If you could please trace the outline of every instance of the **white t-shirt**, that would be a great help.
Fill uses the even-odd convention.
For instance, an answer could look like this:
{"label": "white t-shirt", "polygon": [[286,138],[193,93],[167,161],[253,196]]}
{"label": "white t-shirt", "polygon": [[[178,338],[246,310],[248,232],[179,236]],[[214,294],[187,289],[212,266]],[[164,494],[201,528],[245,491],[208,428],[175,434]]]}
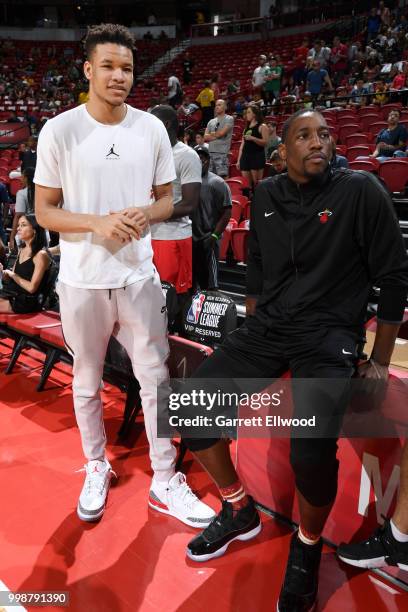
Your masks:
{"label": "white t-shirt", "polygon": [[[34,180],[39,185],[63,189],[63,209],[76,213],[104,215],[132,206],[149,206],[152,186],[173,182],[175,174],[171,145],[164,124],[153,115],[127,106],[127,114],[121,123],[113,126],[100,123],[89,114],[84,104],[57,116],[46,123],[39,136],[36,170]],[[109,240],[91,233],[60,233],[61,258],[59,280],[68,285],[81,288],[105,289],[124,287],[154,274],[150,231],[142,238],[123,245],[115,240]]]}
{"label": "white t-shirt", "polygon": [[[182,200],[182,185],[190,183],[202,183],[202,165],[198,154],[190,147],[181,142],[177,142],[173,148],[173,153],[176,172],[176,178],[173,182],[173,195],[174,207]],[[167,221],[153,225],[151,229],[152,238],[156,240],[178,240],[192,237],[191,219],[187,216],[172,221]]]}
{"label": "white t-shirt", "polygon": [[254,87],[260,87],[264,84],[265,78],[265,70],[266,66],[259,66],[254,70],[253,74],[252,81]]}
{"label": "white t-shirt", "polygon": [[174,97],[177,93],[178,85],[181,89],[180,80],[175,76],[170,76],[168,80],[168,98]]}

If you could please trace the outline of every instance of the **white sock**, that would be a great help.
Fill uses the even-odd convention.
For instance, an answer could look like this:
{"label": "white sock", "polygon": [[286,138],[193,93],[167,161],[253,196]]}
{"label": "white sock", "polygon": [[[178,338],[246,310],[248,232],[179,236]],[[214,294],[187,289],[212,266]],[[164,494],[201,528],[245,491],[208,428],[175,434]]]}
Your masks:
{"label": "white sock", "polygon": [[398,541],[402,543],[407,543],[408,541],[408,534],[401,532],[395,525],[392,519],[391,519],[390,523],[393,537]]}

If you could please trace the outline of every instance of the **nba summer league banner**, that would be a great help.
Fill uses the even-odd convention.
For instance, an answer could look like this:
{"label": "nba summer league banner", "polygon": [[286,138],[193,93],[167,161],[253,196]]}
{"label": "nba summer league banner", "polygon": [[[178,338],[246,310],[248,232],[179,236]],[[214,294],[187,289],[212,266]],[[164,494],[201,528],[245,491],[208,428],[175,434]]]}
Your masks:
{"label": "nba summer league banner", "polygon": [[348,437],[398,438],[407,436],[408,379],[403,380],[391,378],[388,382],[357,379],[294,379],[286,378],[274,379],[190,379],[172,379],[169,386],[165,383],[158,388],[158,433],[160,437],[171,437],[178,435],[191,438],[248,437],[252,438],[269,437],[294,437],[315,438]]}

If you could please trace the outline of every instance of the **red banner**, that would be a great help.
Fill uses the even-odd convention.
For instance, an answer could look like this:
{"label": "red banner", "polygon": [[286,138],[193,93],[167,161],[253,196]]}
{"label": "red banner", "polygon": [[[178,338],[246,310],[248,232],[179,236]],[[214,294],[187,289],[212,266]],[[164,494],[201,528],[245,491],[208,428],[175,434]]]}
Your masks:
{"label": "red banner", "polygon": [[0,123],[0,146],[9,145],[14,145],[27,140],[31,135],[30,131],[29,124],[25,122],[15,122],[10,123],[6,122],[4,123]]}

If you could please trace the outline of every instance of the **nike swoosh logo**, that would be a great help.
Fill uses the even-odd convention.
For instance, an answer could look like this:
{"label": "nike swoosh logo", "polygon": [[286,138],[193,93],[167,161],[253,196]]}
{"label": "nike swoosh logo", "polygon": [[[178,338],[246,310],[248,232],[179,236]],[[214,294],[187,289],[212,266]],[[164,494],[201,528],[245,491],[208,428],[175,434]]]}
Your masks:
{"label": "nike swoosh logo", "polygon": [[342,353],[346,355],[346,354],[349,355],[353,354],[352,352],[344,351],[346,350],[342,349]]}
{"label": "nike swoosh logo", "polygon": [[273,213],[275,212],[266,213],[265,211],[265,217],[268,217],[276,213]]}

